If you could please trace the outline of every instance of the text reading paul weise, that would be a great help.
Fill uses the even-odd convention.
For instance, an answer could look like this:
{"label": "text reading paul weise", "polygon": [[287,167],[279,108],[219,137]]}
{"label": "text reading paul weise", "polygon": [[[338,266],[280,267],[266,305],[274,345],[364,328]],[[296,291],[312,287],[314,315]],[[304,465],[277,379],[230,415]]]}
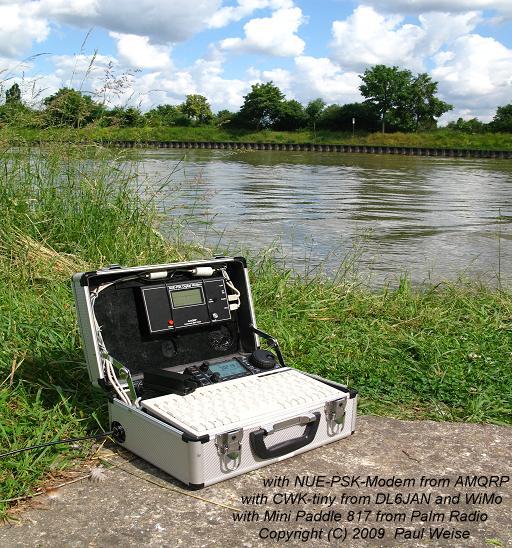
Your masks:
{"label": "text reading paul weise", "polygon": [[379,540],[386,538],[401,540],[459,540],[471,538],[472,529],[488,521],[490,509],[503,503],[504,493],[510,486],[510,477],[506,475],[460,475],[452,477],[432,477],[424,475],[417,477],[338,475],[305,475],[289,476],[283,475],[262,479],[261,491],[241,496],[242,511],[232,514],[235,522],[257,522],[258,537],[263,540],[279,542],[322,540],[326,541]]}

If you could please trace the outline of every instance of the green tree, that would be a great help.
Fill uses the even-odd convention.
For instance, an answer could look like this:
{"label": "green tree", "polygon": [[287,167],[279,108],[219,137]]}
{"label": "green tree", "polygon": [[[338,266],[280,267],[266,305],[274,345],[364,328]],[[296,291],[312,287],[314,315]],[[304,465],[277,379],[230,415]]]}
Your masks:
{"label": "green tree", "polygon": [[352,119],[355,118],[355,129],[359,131],[364,131],[373,132],[379,129],[381,122],[379,113],[377,109],[373,104],[367,103],[352,103],[343,105],[331,105],[324,109],[321,117],[318,122],[319,128],[337,131],[352,132]]}
{"label": "green tree", "polygon": [[378,110],[381,120],[382,131],[384,134],[387,123],[391,128],[407,131],[415,131],[423,129],[431,129],[437,125],[437,118],[454,107],[436,97],[438,84],[425,72],[414,76],[410,70],[402,70],[395,66],[376,65],[372,69],[367,69],[361,77],[363,82],[359,88],[368,103],[373,104]]}
{"label": "green tree", "polygon": [[294,131],[306,127],[307,123],[307,117],[303,105],[296,100],[288,100],[281,103],[279,114],[273,125],[273,129],[284,131]]}
{"label": "green tree", "polygon": [[447,124],[447,128],[456,131],[463,133],[475,134],[476,133],[482,133],[486,132],[488,128],[488,124],[481,121],[476,118],[465,120],[460,117],[456,121],[452,121]]}
{"label": "green tree", "polygon": [[179,106],[166,104],[164,105],[159,105],[149,111],[144,116],[149,126],[186,126],[190,125],[190,119],[184,114]]}
{"label": "green tree", "polygon": [[202,124],[208,123],[214,118],[209,104],[205,96],[194,94],[186,95],[186,101],[180,107],[183,113],[192,120]]}
{"label": "green tree", "polygon": [[5,103],[7,105],[22,105],[21,95],[21,91],[19,85],[15,82],[10,88],[6,90],[6,94]]}
{"label": "green tree", "polygon": [[404,98],[413,78],[412,73],[408,70],[400,70],[397,66],[390,67],[383,65],[376,65],[370,69],[366,69],[361,78],[363,82],[359,88],[367,103],[374,104],[380,114],[382,133],[385,133],[387,118],[391,114],[392,118],[396,119],[396,113],[400,111],[404,104]]}
{"label": "green tree", "polygon": [[101,125],[105,127],[140,127],[145,125],[145,119],[141,112],[138,108],[117,106],[105,113],[101,120]]}
{"label": "green tree", "polygon": [[412,117],[412,128],[414,131],[421,130],[428,130],[437,127],[437,118],[454,107],[436,97],[437,91],[438,83],[433,81],[431,77],[426,73],[422,73],[414,77],[409,88],[406,92],[405,102],[406,106],[406,114],[407,123],[404,119],[404,126],[411,125],[407,118]]}
{"label": "green tree", "polygon": [[104,108],[99,104],[94,102],[91,97],[71,88],[61,88],[54,94],[44,99],[45,110],[44,112],[47,126],[69,126],[77,128],[82,127],[93,121],[99,117],[104,113]]}
{"label": "green tree", "polygon": [[306,107],[305,110],[309,123],[310,127],[312,127],[315,135],[316,135],[316,125],[322,114],[327,104],[320,98],[310,101]]}
{"label": "green tree", "polygon": [[239,112],[237,123],[244,127],[259,129],[271,128],[278,121],[282,111],[282,107],[284,100],[284,95],[279,88],[271,81],[266,83],[253,85],[250,92],[244,98],[244,102]]}
{"label": "green tree", "polygon": [[490,125],[494,131],[503,132],[512,132],[512,103],[507,105],[498,107],[495,115]]}
{"label": "green tree", "polygon": [[234,113],[226,109],[225,109],[218,111],[215,117],[215,124],[219,127],[223,126],[230,125],[235,117],[236,117],[236,113]]}

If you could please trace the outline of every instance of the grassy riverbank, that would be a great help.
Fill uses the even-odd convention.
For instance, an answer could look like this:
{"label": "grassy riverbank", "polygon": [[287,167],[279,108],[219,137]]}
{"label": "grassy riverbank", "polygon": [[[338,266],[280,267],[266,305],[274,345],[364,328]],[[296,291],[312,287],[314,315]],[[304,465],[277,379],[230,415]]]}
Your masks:
{"label": "grassy riverbank", "polygon": [[512,150],[512,134],[493,133],[467,134],[447,129],[441,129],[429,132],[408,133],[372,134],[356,134],[353,138],[351,133],[324,131],[299,131],[293,132],[233,130],[204,126],[202,127],[159,127],[123,128],[86,128],[82,129],[58,128],[42,130],[18,129],[3,129],[0,133],[0,142],[16,145],[33,144],[53,142],[66,142],[77,143],[84,142],[108,144],[123,141],[145,142],[150,141],[188,141],[278,143],[282,144],[293,143],[342,144],[357,145],[396,146],[493,150]]}
{"label": "grassy riverbank", "polygon": [[[0,452],[65,437],[77,436],[107,428],[104,397],[90,386],[81,349],[69,280],[73,272],[113,263],[128,265],[157,263],[209,255],[208,251],[177,241],[165,241],[154,228],[159,220],[153,202],[139,198],[134,186],[141,183],[135,168],[119,171],[108,153],[95,146],[87,151],[67,147],[42,154],[38,151],[0,155]],[[358,388],[361,396],[360,411],[399,417],[511,424],[512,294],[473,285],[443,285],[416,292],[404,281],[398,289],[370,292],[347,277],[331,281],[319,278],[304,279],[274,265],[270,259],[252,260],[251,273],[259,326],[278,336],[289,363]],[[75,458],[87,458],[89,443],[75,448],[60,446],[27,452],[0,461],[0,517],[10,503],[3,501],[33,493],[48,476],[57,477]]]}

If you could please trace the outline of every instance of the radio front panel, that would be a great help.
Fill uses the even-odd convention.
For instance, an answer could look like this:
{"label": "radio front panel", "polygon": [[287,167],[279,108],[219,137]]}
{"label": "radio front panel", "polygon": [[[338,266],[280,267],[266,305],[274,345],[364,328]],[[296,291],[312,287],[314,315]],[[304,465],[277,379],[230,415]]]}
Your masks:
{"label": "radio front panel", "polygon": [[231,315],[224,278],[220,277],[201,280],[176,283],[169,283],[156,286],[145,286],[141,288],[147,324],[150,334],[158,334],[181,329],[227,321],[231,319]]}

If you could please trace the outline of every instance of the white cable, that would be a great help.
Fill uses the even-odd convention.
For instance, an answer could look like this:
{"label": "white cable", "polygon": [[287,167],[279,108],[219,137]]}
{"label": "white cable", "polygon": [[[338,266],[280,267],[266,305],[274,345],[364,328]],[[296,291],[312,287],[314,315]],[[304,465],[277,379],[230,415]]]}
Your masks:
{"label": "white cable", "polygon": [[241,294],[239,290],[235,287],[230,278],[225,268],[222,269],[222,274],[225,280],[226,286],[230,288],[236,294],[232,295],[228,295],[228,302],[236,301],[229,305],[230,310],[237,310],[240,306],[240,298]]}
{"label": "white cable", "polygon": [[109,354],[103,339],[101,328],[97,320],[94,309],[95,302],[100,292],[116,282],[111,282],[98,286],[91,294],[91,304],[93,315],[94,324],[96,332],[96,336],[101,356],[102,365],[108,380],[121,400],[128,405],[133,405],[117,378],[115,372],[112,360]]}

